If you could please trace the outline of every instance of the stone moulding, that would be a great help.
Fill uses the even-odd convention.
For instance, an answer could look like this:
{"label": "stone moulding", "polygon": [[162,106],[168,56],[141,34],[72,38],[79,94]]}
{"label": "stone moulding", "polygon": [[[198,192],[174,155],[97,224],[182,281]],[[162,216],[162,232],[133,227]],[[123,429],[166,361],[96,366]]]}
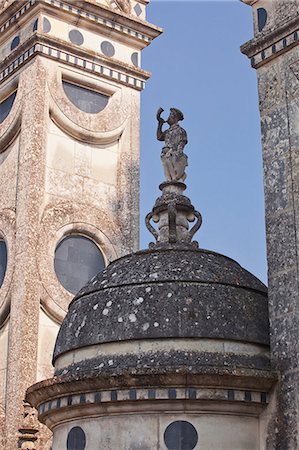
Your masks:
{"label": "stone moulding", "polygon": [[17,90],[17,94],[11,110],[9,114],[4,121],[0,125],[0,153],[6,150],[7,146],[16,138],[20,130],[21,126],[22,102],[23,93],[22,84],[18,88],[18,84],[16,81],[12,84],[16,87],[11,91]]}
{"label": "stone moulding", "polygon": [[102,144],[111,144],[118,141],[126,127],[129,120],[126,120],[117,128],[108,132],[92,132],[91,130],[87,130],[80,127],[76,124],[64,114],[56,103],[52,100],[50,104],[50,110],[49,110],[51,118],[56,125],[70,136],[83,142],[88,142],[88,143],[101,145]]}
{"label": "stone moulding", "polygon": [[119,389],[107,390],[83,393],[59,397],[52,400],[41,403],[38,407],[38,415],[46,417],[48,412],[65,408],[70,408],[85,405],[90,407],[93,406],[105,405],[117,402],[117,403],[159,400],[163,401],[172,400],[196,401],[201,402],[214,400],[226,402],[247,402],[256,407],[268,404],[268,392],[234,389],[228,389],[205,387],[182,388],[182,387],[171,386],[163,388],[147,388]]}
{"label": "stone moulding", "polygon": [[6,243],[9,253],[9,257],[7,263],[7,267],[5,277],[2,285],[0,291],[0,326],[1,328],[8,316],[10,311],[10,294],[11,286],[13,275],[14,268],[15,250],[15,211],[9,209],[5,209],[0,212],[0,238],[4,239]]}
{"label": "stone moulding", "polygon": [[[85,57],[81,57],[60,50],[53,45],[53,40],[50,45],[45,45],[39,41],[44,41],[41,37],[34,36],[24,44],[22,53],[17,58],[13,58],[14,54],[5,59],[0,66],[0,83],[7,78],[31,59],[38,54],[57,61],[62,62],[70,66],[76,67],[87,72],[97,74],[104,78],[112,80],[140,91],[144,89],[145,85],[145,81],[149,78],[150,74],[140,69],[135,70],[131,67],[126,67],[131,74],[123,73],[123,64],[117,64],[114,60],[112,65],[108,66],[106,59],[98,57],[98,61],[93,57],[89,60],[85,58],[88,53],[83,51]],[[58,47],[62,48],[61,42]],[[139,77],[135,77],[138,73]]]}
{"label": "stone moulding", "polygon": [[[129,41],[139,42],[142,48],[150,44],[152,40],[162,32],[162,29],[132,16],[128,16],[120,11],[111,10],[103,5],[85,4],[84,9],[74,6],[73,2],[68,3],[67,1],[63,2],[59,0],[31,0],[27,2],[23,0],[18,0],[12,9],[12,5],[3,13],[4,20],[0,27],[0,35],[16,23],[17,20],[34,6],[39,5],[47,11],[49,6],[60,9],[60,18],[65,14],[70,22],[70,16],[76,16],[76,21],[84,21],[89,25],[96,26],[101,29],[110,29],[112,33],[124,35]],[[14,12],[16,5],[22,5]]]}
{"label": "stone moulding", "polygon": [[290,50],[293,47],[299,44],[299,18],[297,17],[292,20],[284,24],[280,27],[265,34],[266,35],[259,36],[253,39],[241,46],[241,52],[250,58],[252,67],[258,68],[278,55]]}
{"label": "stone moulding", "polygon": [[93,374],[89,373],[86,378],[62,376],[43,381],[34,385],[27,390],[26,398],[29,403],[38,409],[39,419],[51,429],[71,412],[71,418],[79,417],[85,414],[94,415],[106,413],[108,407],[110,412],[125,413],[143,410],[148,412],[165,411],[166,406],[173,411],[181,411],[182,401],[188,410],[195,412],[226,412],[250,415],[257,417],[268,404],[269,392],[276,380],[276,375],[267,371],[243,370],[235,370],[231,372],[226,369],[211,367],[205,372],[199,367],[196,373],[191,374],[181,373],[174,374],[168,371],[164,374],[142,376],[128,374],[121,377]]}

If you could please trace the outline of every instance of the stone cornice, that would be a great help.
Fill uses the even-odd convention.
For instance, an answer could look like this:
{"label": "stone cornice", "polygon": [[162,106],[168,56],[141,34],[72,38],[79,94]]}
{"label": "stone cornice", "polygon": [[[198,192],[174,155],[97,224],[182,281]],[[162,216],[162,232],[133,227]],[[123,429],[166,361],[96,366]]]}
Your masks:
{"label": "stone cornice", "polygon": [[288,51],[290,48],[299,44],[299,17],[296,17],[290,21],[283,23],[281,27],[256,37],[248,42],[241,46],[241,52],[250,58],[251,58],[252,66],[256,68],[264,64],[278,55]]}
{"label": "stone cornice", "polygon": [[74,19],[69,18],[75,18],[76,22],[80,21],[85,22],[87,27],[96,27],[103,30],[108,28],[110,33],[121,36],[126,40],[132,41],[138,44],[142,48],[150,44],[152,40],[159,36],[162,32],[162,29],[140,19],[122,12],[109,9],[101,5],[97,5],[84,3],[84,9],[81,1],[79,7],[68,1],[50,0],[18,0],[19,9],[16,9],[15,4],[10,5],[0,16],[0,36],[16,24],[20,17],[32,9],[33,6],[39,5],[41,9],[49,12],[55,10],[59,11],[59,19],[65,17],[72,22]]}
{"label": "stone cornice", "polygon": [[77,48],[72,50],[72,46],[62,41],[57,40],[52,37],[35,34],[14,52],[7,57],[0,65],[0,83],[26,63],[33,57],[38,54],[42,55],[48,58],[60,61],[66,65],[75,66],[84,71],[91,72],[99,75],[103,78],[113,80],[118,83],[132,87],[138,90],[142,90],[145,85],[145,81],[150,77],[150,73],[136,67],[114,59],[113,60],[92,52]]}

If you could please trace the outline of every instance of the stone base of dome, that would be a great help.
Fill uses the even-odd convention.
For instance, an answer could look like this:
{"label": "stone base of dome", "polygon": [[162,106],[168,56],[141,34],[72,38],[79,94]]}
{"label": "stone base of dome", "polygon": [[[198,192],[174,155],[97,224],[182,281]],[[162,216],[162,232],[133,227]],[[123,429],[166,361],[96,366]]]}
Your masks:
{"label": "stone base of dome", "polygon": [[[168,405],[168,411],[157,411],[153,410],[129,412],[113,415],[97,415],[97,417],[79,418],[68,422],[64,422],[55,427],[53,439],[52,450],[59,450],[73,448],[66,446],[72,433],[80,432],[82,436],[82,446],[75,448],[81,450],[93,450],[98,448],[108,450],[168,450],[179,449],[196,450],[202,448],[206,450],[218,449],[225,450],[238,450],[242,449],[259,450],[259,418],[252,415],[236,413],[231,411],[226,414],[221,411],[204,411],[199,409],[192,411],[185,410],[185,406],[182,402],[178,411],[173,410],[173,405]],[[177,435],[186,446],[173,447],[171,442],[179,442]],[[184,434],[179,431],[183,425],[188,428]]]}
{"label": "stone base of dome", "polygon": [[[65,375],[41,382],[30,388],[26,397],[38,410],[39,420],[48,426],[54,433],[53,450],[67,449],[68,436],[71,430],[80,428],[86,437],[86,450],[101,448],[106,450],[125,449],[138,449],[147,450],[172,448],[165,444],[165,433],[169,425],[184,422],[194,427],[198,436],[198,441],[203,447],[196,446],[191,448],[234,450],[242,448],[258,449],[259,418],[268,405],[269,399],[269,392],[275,381],[275,376],[267,370],[212,368],[197,368],[197,373],[171,373],[171,369],[164,373],[150,375],[126,374],[120,377],[99,375],[85,376]],[[214,447],[220,438],[223,440],[221,447]]]}

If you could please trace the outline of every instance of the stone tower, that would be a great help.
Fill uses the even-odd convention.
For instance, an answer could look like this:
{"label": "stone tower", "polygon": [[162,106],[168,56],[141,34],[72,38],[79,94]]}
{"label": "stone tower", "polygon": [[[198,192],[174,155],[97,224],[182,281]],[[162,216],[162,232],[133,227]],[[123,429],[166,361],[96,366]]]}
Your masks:
{"label": "stone tower", "polygon": [[200,249],[193,237],[201,224],[201,217],[184,194],[186,186],[181,180],[185,180],[186,155],[182,154],[182,148],[187,142],[185,131],[173,123],[170,115],[168,121],[170,128],[162,132],[159,124],[158,138],[165,141],[162,156],[166,179],[160,186],[162,194],[156,201],[152,211],[147,215],[146,223],[156,240],[148,249],[127,255],[112,262],[107,268],[92,279],[74,298],[58,334],[54,353],[55,377],[36,384],[27,390],[27,399],[38,411],[39,419],[53,431],[53,450],[117,450],[260,450],[263,434],[261,418],[267,409],[270,391],[275,380],[270,365],[267,288],[261,282],[231,259],[211,251]]}
{"label": "stone tower", "polygon": [[271,338],[271,354],[273,370],[277,371],[279,380],[273,393],[271,404],[265,420],[265,434],[266,448],[270,450],[294,450],[299,448],[299,308],[298,276],[299,262],[298,256],[299,248],[298,234],[299,222],[299,49],[299,2],[295,0],[242,0],[253,8],[254,26],[254,38],[240,48],[251,60],[251,64],[257,71],[262,137],[264,173],[269,291],[269,311]]}
{"label": "stone tower", "polygon": [[[140,94],[149,76],[141,67],[141,51],[162,31],[145,20],[147,0],[88,0],[84,1],[30,0],[2,1],[0,7],[0,264],[0,432],[4,449],[9,450],[17,448],[17,431],[21,427],[22,403],[26,389],[30,384],[53,375],[51,361],[56,336],[73,294],[107,263],[138,248],[139,184],[139,110]],[[41,448],[46,449],[48,445],[43,441]]]}

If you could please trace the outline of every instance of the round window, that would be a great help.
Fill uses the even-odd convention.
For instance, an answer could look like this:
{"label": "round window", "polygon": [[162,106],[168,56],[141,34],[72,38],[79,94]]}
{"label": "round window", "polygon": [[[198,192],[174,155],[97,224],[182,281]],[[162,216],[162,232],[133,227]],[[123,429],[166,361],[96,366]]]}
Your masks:
{"label": "round window", "polygon": [[67,441],[67,450],[85,450],[86,444],[86,437],[84,432],[82,428],[80,427],[73,427],[68,434]]}
{"label": "round window", "polygon": [[57,277],[64,288],[74,295],[93,277],[102,270],[105,268],[105,262],[103,256],[100,250],[92,240],[82,236],[76,235],[72,235],[63,239],[58,245],[55,251],[54,266]]}
{"label": "round window", "polygon": [[198,434],[194,426],[190,423],[186,421],[175,421],[170,424],[166,429],[164,434],[164,438],[165,444],[168,450],[193,450],[196,446],[198,442]]}
{"label": "round window", "polygon": [[6,245],[4,241],[0,239],[0,287],[2,286],[5,276],[7,265],[7,249]]}

